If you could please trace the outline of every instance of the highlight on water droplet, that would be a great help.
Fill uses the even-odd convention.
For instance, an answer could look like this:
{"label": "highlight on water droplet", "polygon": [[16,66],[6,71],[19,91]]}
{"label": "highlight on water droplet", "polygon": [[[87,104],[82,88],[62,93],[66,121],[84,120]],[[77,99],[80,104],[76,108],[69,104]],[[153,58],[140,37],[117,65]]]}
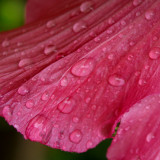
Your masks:
{"label": "highlight on water droplet", "polygon": [[56,48],[56,46],[54,45],[49,45],[45,47],[44,52],[45,55],[50,55],[48,54],[55,53],[57,51]]}
{"label": "highlight on water droplet", "polygon": [[79,143],[81,141],[82,137],[82,132],[79,130],[77,129],[75,130],[71,133],[69,137],[71,142],[75,143]]}
{"label": "highlight on water droplet", "polygon": [[70,113],[73,109],[75,107],[76,103],[73,99],[65,98],[67,99],[65,99],[61,102],[59,103],[58,108],[60,112],[61,110],[61,112],[66,114]]}
{"label": "highlight on water droplet", "polygon": [[12,114],[10,106],[9,107],[8,105],[4,107],[2,113],[4,117],[6,120],[6,121],[10,122]]}
{"label": "highlight on water droplet", "polygon": [[60,83],[62,87],[66,87],[68,85],[68,81],[66,77],[63,77],[60,82]]}
{"label": "highlight on water droplet", "polygon": [[31,59],[27,58],[25,59],[23,59],[19,61],[18,65],[20,68],[30,65],[32,63]]}
{"label": "highlight on water droplet", "polygon": [[84,13],[91,11],[93,8],[93,2],[91,1],[85,1],[87,2],[83,2],[80,6],[80,11]]}
{"label": "highlight on water droplet", "polygon": [[83,59],[79,61],[74,65],[73,66],[71,69],[71,73],[76,76],[81,76],[79,77],[83,76],[86,76],[90,74],[93,70],[95,65],[95,63],[93,59]]}
{"label": "highlight on water droplet", "polygon": [[116,87],[120,86],[123,86],[125,83],[125,81],[122,77],[115,74],[115,75],[110,76],[108,80],[109,83],[113,86],[118,86]]}
{"label": "highlight on water droplet", "polygon": [[49,140],[51,136],[52,128],[52,126],[49,120],[45,116],[41,115],[38,115],[36,116],[30,120],[25,132],[26,135],[28,139],[32,140],[33,141],[42,142],[40,143],[46,144]]}
{"label": "highlight on water droplet", "polygon": [[18,93],[21,95],[26,95],[29,91],[29,89],[25,86],[20,86],[18,89]]}
{"label": "highlight on water droplet", "polygon": [[34,104],[35,103],[31,100],[28,100],[26,103],[26,108],[30,109],[33,108]]}
{"label": "highlight on water droplet", "polygon": [[78,22],[73,25],[73,31],[76,32],[76,33],[81,31],[82,30],[87,28],[87,26],[85,22],[81,21]]}
{"label": "highlight on water droplet", "polygon": [[160,48],[156,47],[152,49],[149,53],[149,57],[154,60],[159,58],[160,56]]}

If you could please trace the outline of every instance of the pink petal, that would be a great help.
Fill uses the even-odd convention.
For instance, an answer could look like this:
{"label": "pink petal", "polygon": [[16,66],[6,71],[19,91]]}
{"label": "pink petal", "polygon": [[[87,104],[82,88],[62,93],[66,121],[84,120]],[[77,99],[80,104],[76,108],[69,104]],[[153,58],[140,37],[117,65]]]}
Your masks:
{"label": "pink petal", "polygon": [[115,126],[121,115],[129,109],[134,104],[141,99],[151,94],[159,91],[159,87],[157,75],[159,75],[159,50],[154,48],[159,47],[160,23],[159,25],[160,13],[159,9],[160,1],[147,0],[142,3],[128,0],[126,1],[121,0],[105,1],[101,0],[94,3],[92,10],[84,9],[84,3],[61,15],[54,19],[49,18],[27,25],[20,29],[7,33],[3,33],[0,40],[2,44],[0,48],[1,55],[0,72],[0,103],[1,107],[0,112],[8,122],[12,125],[28,139],[40,142],[54,148],[59,148],[68,151],[83,152],[90,148],[92,148],[105,138],[111,137]]}
{"label": "pink petal", "polygon": [[110,160],[133,160],[137,159],[144,160],[159,160],[160,158],[160,137],[159,139],[160,131],[160,126],[159,128],[160,122],[159,116],[160,114],[160,95],[152,95],[145,98],[136,104],[130,109],[128,113],[124,114],[121,120],[121,123],[117,134],[110,147],[107,155],[109,159]]}

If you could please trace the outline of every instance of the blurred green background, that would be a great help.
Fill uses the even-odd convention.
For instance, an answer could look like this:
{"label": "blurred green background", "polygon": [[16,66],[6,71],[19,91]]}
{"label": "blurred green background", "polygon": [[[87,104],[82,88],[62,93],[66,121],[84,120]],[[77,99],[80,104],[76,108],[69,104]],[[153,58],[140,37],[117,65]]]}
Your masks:
{"label": "blurred green background", "polygon": [[[107,149],[111,142],[111,139],[108,139],[98,145],[97,147],[86,152],[81,154],[64,152],[59,150],[53,149],[35,142],[31,142],[27,140],[24,140],[23,136],[18,133],[17,132],[13,127],[8,125],[3,118],[0,118],[0,155],[1,155],[0,159],[5,160],[91,160],[106,160],[106,153]],[[26,1],[27,0],[0,0],[0,31],[5,31],[10,30],[14,28],[16,28],[24,24],[25,5]]]}

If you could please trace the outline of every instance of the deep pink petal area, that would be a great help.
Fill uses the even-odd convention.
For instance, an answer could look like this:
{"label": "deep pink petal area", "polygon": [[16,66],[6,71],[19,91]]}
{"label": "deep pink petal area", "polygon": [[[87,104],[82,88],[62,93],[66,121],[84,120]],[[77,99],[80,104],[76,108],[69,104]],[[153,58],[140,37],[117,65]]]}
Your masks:
{"label": "deep pink petal area", "polygon": [[133,160],[137,159],[142,160],[159,160],[160,158],[160,137],[159,139],[160,131],[160,126],[159,128],[160,122],[159,116],[160,114],[160,95],[153,95],[145,98],[133,106],[129,111],[129,112],[124,114],[121,120],[121,123],[119,129],[115,138],[108,151],[107,157],[111,160]]}
{"label": "deep pink petal area", "polygon": [[134,104],[141,99],[151,94],[159,92],[159,71],[160,18],[159,1],[151,0],[141,1],[119,0],[101,1],[94,2],[93,8],[83,3],[53,19],[51,18],[31,24],[13,32],[1,34],[1,45],[0,50],[1,54],[0,73],[0,103],[1,107],[0,112],[7,121],[23,134],[25,138],[45,144],[54,148],[58,148],[67,151],[83,152],[90,148],[92,148],[105,138],[111,137],[115,126],[121,115],[129,109]]}

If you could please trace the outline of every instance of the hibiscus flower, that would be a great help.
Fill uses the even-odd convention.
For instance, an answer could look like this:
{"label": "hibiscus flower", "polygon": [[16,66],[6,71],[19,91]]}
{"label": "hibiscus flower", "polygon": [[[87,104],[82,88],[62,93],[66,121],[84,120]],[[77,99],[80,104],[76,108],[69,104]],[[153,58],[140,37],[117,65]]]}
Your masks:
{"label": "hibiscus flower", "polygon": [[160,160],[160,140],[159,136],[160,132],[160,122],[159,118],[160,110],[160,97],[159,93],[160,87],[159,78],[160,70],[159,66],[160,50],[160,0],[93,0],[89,1],[81,0],[28,0],[26,14],[26,24],[21,28],[8,32],[1,33],[0,38],[0,114],[9,124],[14,126],[25,138],[44,144],[53,148],[58,148],[65,151],[82,153],[94,147],[103,140],[107,138],[112,138],[116,125],[120,123],[118,131],[108,151],[107,156],[109,160]]}

